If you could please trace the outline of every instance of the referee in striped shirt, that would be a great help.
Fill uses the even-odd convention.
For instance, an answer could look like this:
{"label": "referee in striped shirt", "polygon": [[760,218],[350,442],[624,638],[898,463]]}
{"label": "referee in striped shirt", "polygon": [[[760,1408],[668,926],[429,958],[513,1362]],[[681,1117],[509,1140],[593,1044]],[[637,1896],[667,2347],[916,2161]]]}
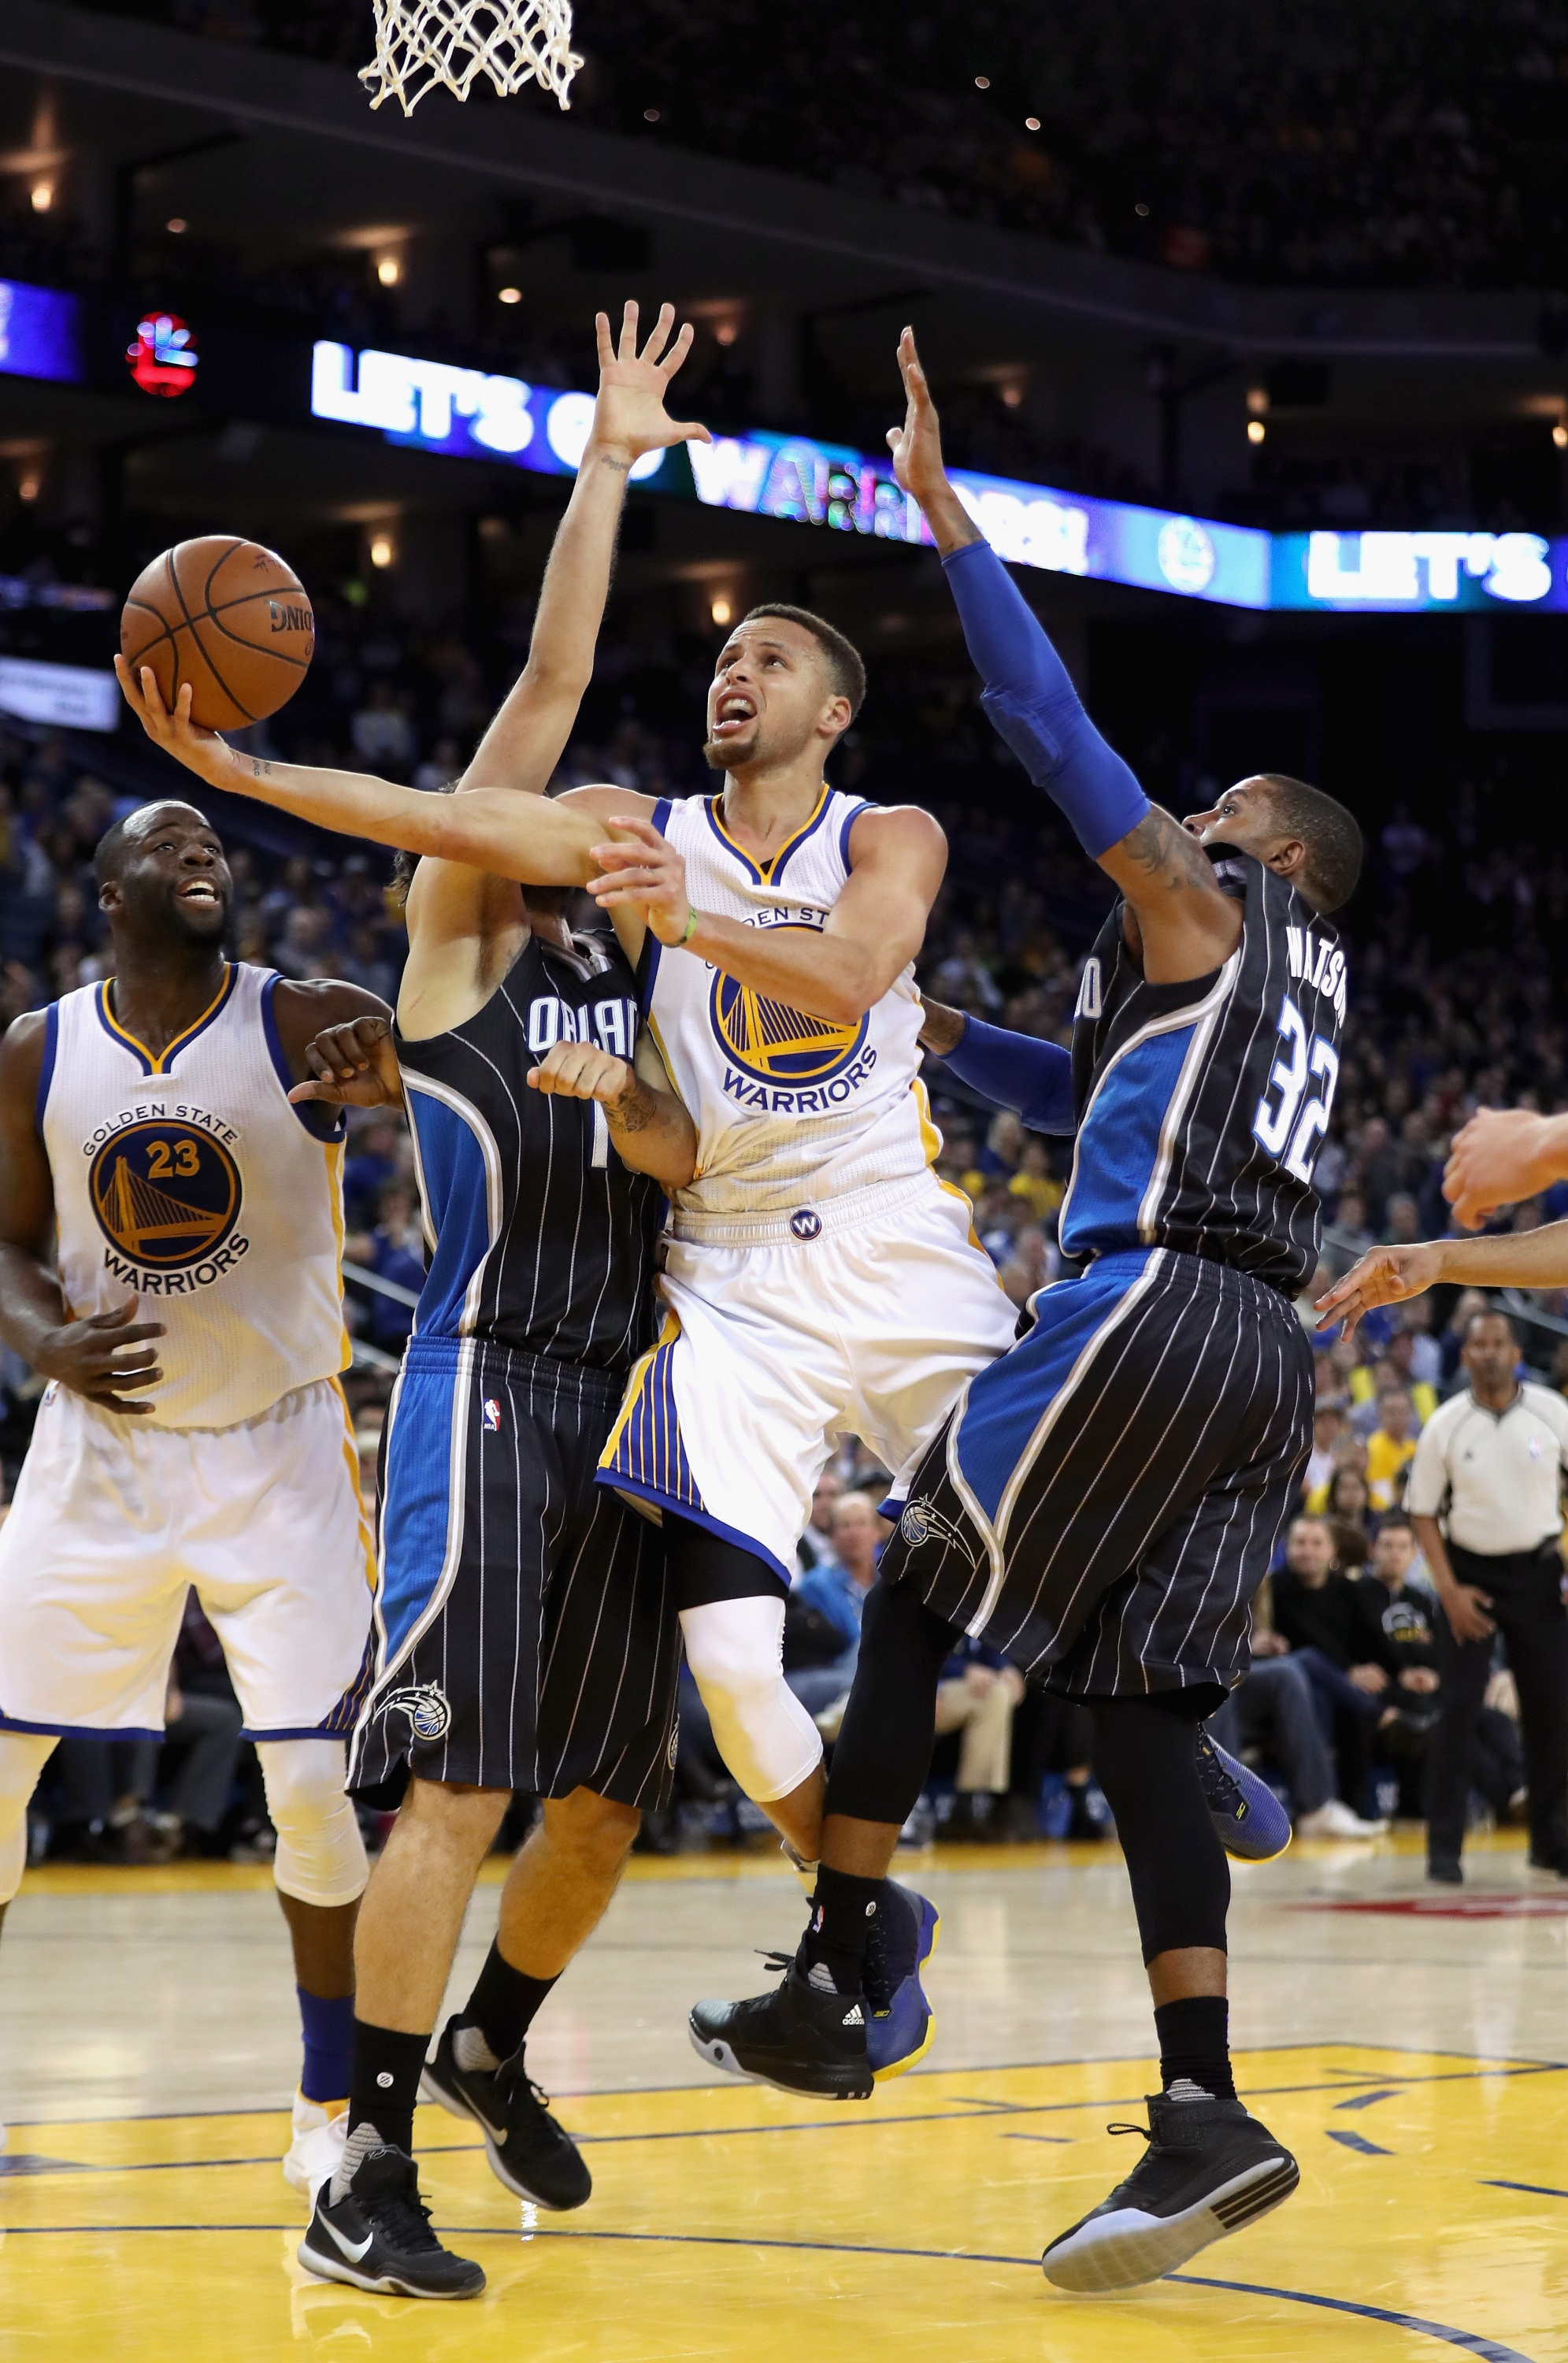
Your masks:
{"label": "referee in striped shirt", "polygon": [[1429,1752],[1428,1876],[1448,1884],[1462,1883],[1461,1854],[1473,1769],[1476,1725],[1500,1629],[1518,1693],[1529,1803],[1530,1866],[1568,1879],[1568,1613],[1562,1598],[1562,1483],[1568,1462],[1568,1402],[1551,1389],[1518,1379],[1518,1338],[1505,1314],[1477,1312],[1467,1326],[1462,1359],[1469,1387],[1442,1405],[1423,1428],[1410,1470],[1407,1506],[1445,1613],[1437,1628],[1441,1712]]}

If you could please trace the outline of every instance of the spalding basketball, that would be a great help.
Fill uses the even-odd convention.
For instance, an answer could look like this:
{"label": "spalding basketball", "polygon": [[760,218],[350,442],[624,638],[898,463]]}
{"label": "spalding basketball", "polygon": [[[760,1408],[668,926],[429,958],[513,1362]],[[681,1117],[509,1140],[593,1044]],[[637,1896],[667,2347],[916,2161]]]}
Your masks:
{"label": "spalding basketball", "polygon": [[188,681],[193,684],[192,715],[196,724],[213,730],[235,730],[275,714],[299,688],[314,654],[314,618],[310,600],[293,571],[278,555],[252,542],[226,535],[185,540],[153,561],[134,582],[122,612],[120,648],[130,669],[151,666],[165,705],[172,709],[179,688]]}

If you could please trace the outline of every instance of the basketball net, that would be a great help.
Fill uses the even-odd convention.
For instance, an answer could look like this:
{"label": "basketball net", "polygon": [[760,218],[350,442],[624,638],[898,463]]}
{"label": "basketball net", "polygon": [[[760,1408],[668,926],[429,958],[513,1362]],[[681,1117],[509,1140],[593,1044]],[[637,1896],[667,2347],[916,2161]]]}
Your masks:
{"label": "basketball net", "polygon": [[572,17],[570,0],[375,0],[376,56],[359,76],[372,93],[372,108],[395,96],[407,116],[429,90],[443,84],[464,101],[479,74],[486,74],[501,96],[512,95],[531,80],[553,92],[563,110],[569,106],[569,86],[584,60],[571,50]]}

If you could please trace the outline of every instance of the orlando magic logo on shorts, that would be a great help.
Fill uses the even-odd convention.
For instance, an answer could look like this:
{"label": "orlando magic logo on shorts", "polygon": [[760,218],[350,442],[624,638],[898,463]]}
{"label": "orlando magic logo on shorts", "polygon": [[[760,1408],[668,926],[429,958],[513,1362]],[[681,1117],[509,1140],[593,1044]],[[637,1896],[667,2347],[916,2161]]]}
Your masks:
{"label": "orlando magic logo on shorts", "polygon": [[911,1500],[905,1504],[898,1523],[898,1534],[913,1549],[929,1543],[956,1550],[972,1568],[976,1563],[976,1552],[972,1541],[955,1523],[935,1509],[928,1500]]}
{"label": "orlando magic logo on shorts", "polygon": [[453,1711],[440,1684],[431,1681],[391,1692],[377,1712],[383,1715],[400,1712],[407,1716],[414,1739],[429,1745],[442,1738],[450,1727]]}

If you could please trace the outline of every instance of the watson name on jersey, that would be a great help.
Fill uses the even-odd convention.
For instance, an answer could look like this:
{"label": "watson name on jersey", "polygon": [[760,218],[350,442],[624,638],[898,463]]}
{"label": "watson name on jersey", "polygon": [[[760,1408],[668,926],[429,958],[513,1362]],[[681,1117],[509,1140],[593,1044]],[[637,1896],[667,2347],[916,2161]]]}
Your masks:
{"label": "watson name on jersey", "polygon": [[287,1100],[292,1082],[271,1011],[277,974],[233,963],[210,1009],[156,1057],[117,1023],[109,983],[77,990],[50,1008],[38,1111],[55,1189],[61,1289],[75,1318],[119,1307],[132,1292],[148,1300],[167,1331],[159,1350],[165,1379],[148,1395],[150,1423],[174,1428],[226,1426],[256,1416],[292,1390],[341,1371],[350,1359],[341,1303],[343,1116]]}

